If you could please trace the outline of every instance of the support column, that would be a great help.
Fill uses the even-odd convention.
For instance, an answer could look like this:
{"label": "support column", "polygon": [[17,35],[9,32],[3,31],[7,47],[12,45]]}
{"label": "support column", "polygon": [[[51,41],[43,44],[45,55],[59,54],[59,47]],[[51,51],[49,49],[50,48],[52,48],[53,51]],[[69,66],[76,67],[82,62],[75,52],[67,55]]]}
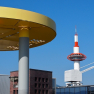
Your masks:
{"label": "support column", "polygon": [[22,28],[19,32],[19,75],[18,79],[19,77],[18,82],[18,94],[29,94],[29,30],[26,28]]}
{"label": "support column", "polygon": [[80,61],[74,61],[74,70],[76,70],[80,71]]}

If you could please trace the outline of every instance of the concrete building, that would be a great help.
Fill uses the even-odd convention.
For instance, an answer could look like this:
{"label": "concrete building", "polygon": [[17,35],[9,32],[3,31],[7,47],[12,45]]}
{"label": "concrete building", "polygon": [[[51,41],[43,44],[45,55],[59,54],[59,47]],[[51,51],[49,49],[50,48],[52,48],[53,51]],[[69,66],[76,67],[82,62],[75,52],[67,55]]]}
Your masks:
{"label": "concrete building", "polygon": [[4,75],[0,74],[0,94],[10,94],[10,81],[9,76],[11,75]]}
{"label": "concrete building", "polygon": [[[52,72],[50,71],[46,71],[33,69],[29,69],[29,94],[52,94]],[[18,94],[18,71],[13,71],[11,72],[10,73],[10,94]]]}

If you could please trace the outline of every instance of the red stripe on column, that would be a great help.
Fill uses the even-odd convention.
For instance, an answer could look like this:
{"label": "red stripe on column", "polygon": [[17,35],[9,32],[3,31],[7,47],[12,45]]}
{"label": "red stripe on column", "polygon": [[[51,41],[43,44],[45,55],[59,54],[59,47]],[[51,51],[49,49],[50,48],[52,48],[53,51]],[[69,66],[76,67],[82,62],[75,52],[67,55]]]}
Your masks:
{"label": "red stripe on column", "polygon": [[79,47],[78,44],[78,42],[75,42],[75,46],[73,47]]}

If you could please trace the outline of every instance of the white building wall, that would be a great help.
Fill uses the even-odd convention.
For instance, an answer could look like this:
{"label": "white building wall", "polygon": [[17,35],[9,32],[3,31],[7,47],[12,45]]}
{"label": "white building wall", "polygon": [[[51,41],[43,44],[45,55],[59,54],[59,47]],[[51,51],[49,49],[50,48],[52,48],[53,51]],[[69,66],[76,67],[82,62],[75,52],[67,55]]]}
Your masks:
{"label": "white building wall", "polygon": [[0,75],[0,94],[10,94],[10,78],[9,77],[11,76],[7,75]]}
{"label": "white building wall", "polygon": [[81,71],[75,70],[69,70],[65,71],[65,82],[76,82],[74,81],[79,82],[80,81],[81,83],[82,79],[82,75]]}

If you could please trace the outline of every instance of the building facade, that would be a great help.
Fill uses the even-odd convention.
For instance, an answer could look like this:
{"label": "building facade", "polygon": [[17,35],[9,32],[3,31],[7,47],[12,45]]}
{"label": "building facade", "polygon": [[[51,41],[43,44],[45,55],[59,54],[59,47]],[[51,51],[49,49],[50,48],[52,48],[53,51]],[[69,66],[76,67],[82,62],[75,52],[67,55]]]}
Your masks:
{"label": "building facade", "polygon": [[83,86],[78,86],[64,87],[57,87],[56,90],[56,94],[94,94],[94,85],[89,85],[85,86],[81,85]]}
{"label": "building facade", "polygon": [[[46,71],[33,69],[29,69],[29,94],[52,94],[52,72],[50,71]],[[10,94],[18,94],[18,71],[13,71],[11,72],[10,73]]]}

